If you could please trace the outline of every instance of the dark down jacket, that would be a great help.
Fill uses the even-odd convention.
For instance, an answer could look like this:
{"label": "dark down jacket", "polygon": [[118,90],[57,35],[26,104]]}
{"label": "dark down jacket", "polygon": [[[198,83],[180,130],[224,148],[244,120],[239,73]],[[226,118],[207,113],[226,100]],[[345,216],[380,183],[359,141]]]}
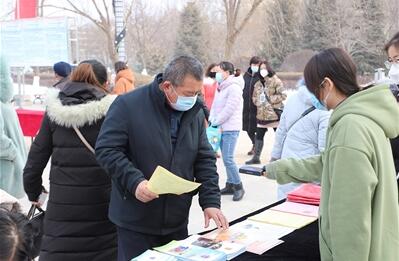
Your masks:
{"label": "dark down jacket", "polygon": [[51,156],[50,183],[50,193],[44,223],[44,234],[41,249],[40,260],[71,261],[81,260],[100,261],[116,260],[117,244],[116,230],[114,226],[108,219],[108,207],[110,198],[111,184],[110,178],[98,164],[93,153],[88,150],[71,127],[77,126],[87,141],[94,147],[102,122],[109,107],[114,100],[114,96],[106,95],[92,86],[82,83],[71,82],[67,84],[62,92],[55,91],[49,95],[47,110],[39,133],[31,147],[24,171],[24,186],[30,200],[35,201],[41,192],[42,184],[42,173]]}

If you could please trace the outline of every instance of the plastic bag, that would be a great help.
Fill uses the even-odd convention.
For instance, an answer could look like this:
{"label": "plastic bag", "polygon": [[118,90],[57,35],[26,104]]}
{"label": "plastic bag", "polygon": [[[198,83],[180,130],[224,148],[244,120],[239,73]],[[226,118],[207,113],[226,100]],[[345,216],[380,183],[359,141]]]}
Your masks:
{"label": "plastic bag", "polygon": [[206,130],[208,140],[212,147],[215,153],[216,152],[218,151],[220,147],[221,135],[221,131],[219,127],[211,126],[209,126]]}

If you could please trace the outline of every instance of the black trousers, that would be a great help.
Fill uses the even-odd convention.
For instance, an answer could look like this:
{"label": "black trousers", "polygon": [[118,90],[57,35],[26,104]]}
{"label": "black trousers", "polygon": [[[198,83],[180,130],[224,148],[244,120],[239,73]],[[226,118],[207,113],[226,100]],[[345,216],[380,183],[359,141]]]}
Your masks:
{"label": "black trousers", "polygon": [[[258,140],[263,141],[265,134],[266,133],[268,129],[266,128],[257,128],[256,135],[256,140]],[[274,132],[276,132],[277,128],[273,128]]]}
{"label": "black trousers", "polygon": [[246,131],[248,135],[248,136],[251,140],[253,146],[255,143],[256,131],[254,130],[248,130]]}
{"label": "black trousers", "polygon": [[168,243],[173,240],[180,240],[184,239],[188,236],[188,232],[187,228],[183,229],[167,235],[153,235],[141,233],[129,230],[121,227],[117,227],[118,239],[118,261],[129,261],[147,250],[156,247],[164,245]]}

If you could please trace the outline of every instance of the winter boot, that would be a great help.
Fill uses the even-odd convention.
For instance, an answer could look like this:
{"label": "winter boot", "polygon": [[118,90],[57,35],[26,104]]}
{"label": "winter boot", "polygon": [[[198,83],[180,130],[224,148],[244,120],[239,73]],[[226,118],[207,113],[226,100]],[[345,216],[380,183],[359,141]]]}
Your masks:
{"label": "winter boot", "polygon": [[250,160],[245,162],[245,164],[249,165],[254,164],[259,164],[261,163],[260,158],[261,153],[263,148],[263,144],[264,144],[263,140],[256,140],[255,143],[255,152],[253,158]]}
{"label": "winter boot", "polygon": [[226,184],[225,188],[221,189],[221,191],[220,191],[222,195],[233,195],[234,193],[234,184],[226,182]]}
{"label": "winter boot", "polygon": [[255,145],[253,145],[251,149],[247,154],[247,155],[252,156],[250,155],[254,155],[255,147]]}
{"label": "winter boot", "polygon": [[240,201],[243,197],[245,193],[245,191],[244,191],[242,183],[238,183],[240,184],[234,184],[233,187],[234,192],[233,197],[233,201]]}

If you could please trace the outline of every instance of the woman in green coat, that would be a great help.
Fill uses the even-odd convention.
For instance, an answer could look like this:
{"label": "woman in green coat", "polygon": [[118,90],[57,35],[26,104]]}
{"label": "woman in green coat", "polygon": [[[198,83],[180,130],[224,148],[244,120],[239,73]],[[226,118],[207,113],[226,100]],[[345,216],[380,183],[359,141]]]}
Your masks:
{"label": "woman in green coat", "polygon": [[361,90],[356,79],[356,68],[350,56],[341,49],[331,48],[314,55],[305,67],[304,75],[307,88],[329,109],[334,109],[329,122],[325,152],[321,155],[302,160],[286,159],[277,161],[265,166],[265,175],[269,178],[276,179],[278,183],[321,181],[322,192],[321,197],[319,225],[319,238],[321,257],[323,261],[337,260],[366,261],[394,261],[399,260],[399,221],[398,192],[396,187],[395,172],[389,139],[399,135],[399,107],[388,86],[383,85]]}
{"label": "woman in green coat", "polygon": [[18,118],[14,108],[10,102],[13,95],[13,86],[10,80],[10,76],[9,69],[4,59],[0,56],[0,188],[17,198],[22,198],[25,194],[24,192],[22,178],[23,168],[26,162],[27,157],[27,153],[21,128],[19,124]]}

